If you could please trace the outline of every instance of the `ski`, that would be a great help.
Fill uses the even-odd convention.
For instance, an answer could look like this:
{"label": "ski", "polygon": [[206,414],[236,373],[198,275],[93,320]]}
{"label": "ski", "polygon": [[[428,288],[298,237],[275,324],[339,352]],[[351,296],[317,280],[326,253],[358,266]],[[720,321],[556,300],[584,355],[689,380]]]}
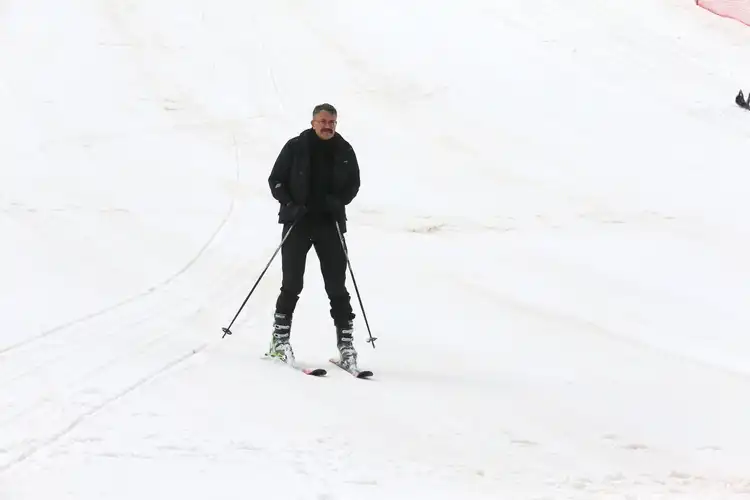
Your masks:
{"label": "ski", "polygon": [[339,360],[332,358],[328,361],[345,371],[349,373],[357,378],[361,379],[365,379],[369,378],[373,376],[373,372],[368,370],[350,369],[343,366]]}
{"label": "ski", "polygon": [[293,365],[292,365],[294,368],[299,370],[308,375],[319,377],[325,376],[327,373],[326,369],[320,368],[307,368],[297,367]]}
{"label": "ski", "polygon": [[263,358],[271,361],[275,363],[301,372],[308,375],[319,377],[325,376],[328,372],[322,368],[316,368],[304,367],[299,365],[295,363],[289,363],[282,361],[278,359],[265,354]]}

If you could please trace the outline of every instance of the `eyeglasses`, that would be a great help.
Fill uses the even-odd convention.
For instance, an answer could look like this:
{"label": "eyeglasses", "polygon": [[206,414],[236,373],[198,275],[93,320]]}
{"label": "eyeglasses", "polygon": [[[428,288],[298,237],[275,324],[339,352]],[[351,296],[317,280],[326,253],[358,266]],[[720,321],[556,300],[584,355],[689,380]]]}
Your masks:
{"label": "eyeglasses", "polygon": [[328,125],[333,126],[335,127],[337,124],[337,120],[329,120],[319,119],[314,121],[324,126]]}

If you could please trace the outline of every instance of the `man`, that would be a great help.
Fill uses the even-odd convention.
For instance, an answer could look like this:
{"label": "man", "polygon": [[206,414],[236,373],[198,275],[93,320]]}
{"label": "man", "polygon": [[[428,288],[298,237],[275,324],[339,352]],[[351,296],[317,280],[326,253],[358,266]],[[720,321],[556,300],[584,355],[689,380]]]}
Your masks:
{"label": "man", "polygon": [[349,294],[345,286],[347,262],[344,248],[336,226],[337,221],[342,234],[346,232],[346,206],[354,199],[360,189],[360,174],[356,155],[351,145],[336,131],[337,111],[332,105],[325,103],[314,107],[310,127],[286,142],[277,159],[268,180],[272,195],[280,204],[278,222],[283,224],[282,237],[287,235],[292,223],[296,222],[282,247],[282,286],[277,300],[269,355],[287,362],[294,362],[294,356],[290,341],[292,318],[302,288],[307,255],[312,246],[316,250],[330,305],[330,313],[336,330],[337,344],[343,365],[356,368],[357,353],[353,345],[353,313]]}
{"label": "man", "polygon": [[743,108],[748,109],[750,109],[750,95],[748,95],[748,98],[746,102],[745,98],[744,98],[742,90],[740,90],[735,99],[736,104]]}

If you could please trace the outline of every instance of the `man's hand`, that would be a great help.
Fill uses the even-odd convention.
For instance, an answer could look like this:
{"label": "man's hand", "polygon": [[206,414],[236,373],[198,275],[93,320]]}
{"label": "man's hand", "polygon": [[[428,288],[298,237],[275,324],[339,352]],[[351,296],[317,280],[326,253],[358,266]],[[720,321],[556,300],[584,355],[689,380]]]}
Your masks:
{"label": "man's hand", "polygon": [[343,203],[339,199],[329,194],[326,198],[326,207],[327,211],[333,214],[337,214],[341,211],[343,207]]}
{"label": "man's hand", "polygon": [[282,209],[282,219],[290,221],[294,221],[298,220],[304,216],[308,212],[307,207],[300,205],[298,205],[292,202],[288,202]]}

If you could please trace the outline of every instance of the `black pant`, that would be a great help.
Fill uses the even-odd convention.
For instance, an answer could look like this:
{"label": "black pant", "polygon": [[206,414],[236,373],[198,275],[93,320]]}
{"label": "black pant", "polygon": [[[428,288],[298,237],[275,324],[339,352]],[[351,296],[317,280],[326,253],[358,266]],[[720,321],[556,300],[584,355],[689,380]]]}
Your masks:
{"label": "black pant", "polygon": [[[349,320],[354,319],[350,297],[345,285],[347,265],[346,257],[334,222],[304,217],[292,230],[282,248],[282,271],[283,275],[281,291],[276,304],[276,312],[292,315],[302,290],[307,254],[313,245],[319,261],[327,295],[330,303],[330,314],[337,327],[346,328]],[[283,224],[282,237],[289,231],[290,224]]]}

